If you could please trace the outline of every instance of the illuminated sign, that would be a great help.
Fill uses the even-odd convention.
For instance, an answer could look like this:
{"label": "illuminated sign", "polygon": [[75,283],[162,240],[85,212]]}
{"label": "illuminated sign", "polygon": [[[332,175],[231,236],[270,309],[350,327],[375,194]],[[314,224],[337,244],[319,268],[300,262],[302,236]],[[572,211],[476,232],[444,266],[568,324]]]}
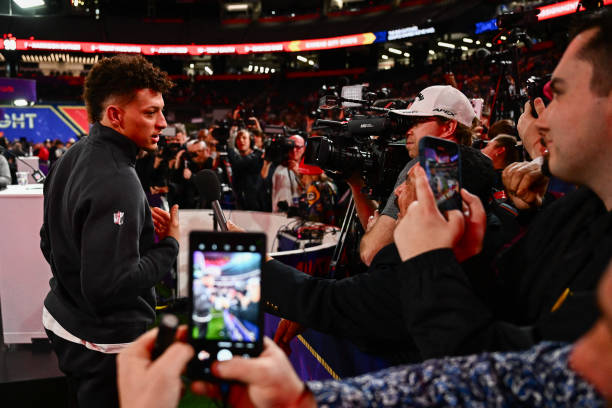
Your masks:
{"label": "illuminated sign", "polygon": [[[192,55],[239,54],[281,52],[293,52],[341,48],[371,44],[376,40],[376,35],[372,33],[363,33],[352,35],[327,38],[269,43],[247,44],[197,45],[162,45],[140,44],[102,43],[60,41],[32,40],[24,40],[11,38],[11,42],[16,50],[31,51],[37,50],[46,51],[62,51],[92,53],[127,53],[149,55]],[[4,44],[0,43],[0,49],[5,48]]]}
{"label": "illuminated sign", "polygon": [[[577,9],[579,1],[577,0],[571,1],[566,1],[545,6],[539,7],[540,11],[538,18],[539,21],[562,16],[570,14],[575,13]],[[603,5],[612,5],[612,0],[603,0]]]}
{"label": "illuminated sign", "polygon": [[288,42],[285,51],[291,52],[306,51],[330,49],[372,44],[376,39],[375,33],[365,33],[360,34],[338,37],[326,38],[310,40],[301,40]]}
{"label": "illuminated sign", "polygon": [[[59,139],[65,142],[72,138],[76,138],[78,134],[85,133],[80,131],[53,105],[41,105],[21,108],[7,105],[0,105],[0,129],[9,140],[18,139],[23,137],[36,143],[41,142],[48,138],[55,139]],[[77,108],[84,109],[84,107],[74,107]]]}
{"label": "illuminated sign", "polygon": [[487,21],[474,23],[476,27],[475,31],[475,34],[479,34],[484,32],[489,31],[497,30],[497,20],[498,19],[494,18],[492,19]]}
{"label": "illuminated sign", "polygon": [[407,27],[395,30],[391,30],[387,32],[387,40],[390,41],[406,38],[435,33],[435,27],[420,28],[417,26],[410,26],[412,27]]}
{"label": "illuminated sign", "polygon": [[[0,44],[0,49],[9,48],[6,44],[10,41],[10,47],[22,51],[61,51],[91,53],[125,53],[149,55],[193,55],[238,54],[281,52],[299,52],[332,49],[365,45],[386,40],[387,32],[376,33],[368,32],[358,34],[326,38],[290,41],[267,43],[258,43],[207,45],[183,45],[179,44],[165,45],[142,44],[105,43],[58,41],[16,39],[11,37]],[[419,29],[417,26],[393,31],[390,40],[395,39],[435,32],[434,28]]]}

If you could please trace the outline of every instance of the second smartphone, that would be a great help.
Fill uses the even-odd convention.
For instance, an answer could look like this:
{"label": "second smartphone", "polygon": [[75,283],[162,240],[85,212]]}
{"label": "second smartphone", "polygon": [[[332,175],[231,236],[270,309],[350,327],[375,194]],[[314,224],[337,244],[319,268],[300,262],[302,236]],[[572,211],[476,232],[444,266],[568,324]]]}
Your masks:
{"label": "second smartphone", "polygon": [[188,340],[195,350],[195,355],[188,365],[187,374],[189,378],[214,380],[210,371],[211,363],[216,360],[228,360],[234,356],[253,357],[261,354],[263,335],[263,315],[260,304],[261,294],[261,269],[265,259],[266,237],[263,233],[245,233],[198,231],[192,231],[189,238],[189,248],[190,266],[189,270],[190,314],[188,333]]}
{"label": "second smartphone", "polygon": [[439,138],[430,136],[424,136],[419,142],[419,160],[421,167],[425,170],[439,210],[443,213],[450,210],[457,209],[462,210],[462,201],[460,193],[461,185],[461,168],[460,151],[458,145],[454,142]]}

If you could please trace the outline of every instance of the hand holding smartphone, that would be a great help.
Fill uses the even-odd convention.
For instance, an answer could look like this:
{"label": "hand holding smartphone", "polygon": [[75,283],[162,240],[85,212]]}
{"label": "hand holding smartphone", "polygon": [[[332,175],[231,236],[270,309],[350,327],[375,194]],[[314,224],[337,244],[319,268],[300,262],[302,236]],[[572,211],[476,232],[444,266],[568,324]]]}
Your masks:
{"label": "hand holding smartphone", "polygon": [[460,151],[457,144],[451,141],[431,136],[425,136],[419,142],[419,158],[420,166],[424,169],[435,198],[438,208],[443,214],[447,211],[455,209],[462,210],[462,201],[460,193],[461,187],[461,168]]}
{"label": "hand holding smartphone", "polygon": [[228,360],[234,356],[255,357],[261,353],[263,334],[263,314],[260,307],[261,289],[261,269],[265,259],[266,239],[264,233],[252,233],[193,231],[190,235],[189,243],[190,267],[189,279],[190,301],[190,318],[188,332],[188,340],[195,350],[195,355],[188,365],[186,374],[193,379],[215,380],[210,370],[212,362]]}

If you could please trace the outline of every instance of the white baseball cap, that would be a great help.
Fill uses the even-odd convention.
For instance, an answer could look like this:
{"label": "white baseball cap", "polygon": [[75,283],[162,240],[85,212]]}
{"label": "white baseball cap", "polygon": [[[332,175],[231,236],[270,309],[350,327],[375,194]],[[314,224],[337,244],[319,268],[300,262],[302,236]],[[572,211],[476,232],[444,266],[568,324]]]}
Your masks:
{"label": "white baseball cap", "polygon": [[438,85],[428,87],[419,92],[411,106],[407,109],[393,110],[394,113],[406,116],[438,116],[456,120],[460,123],[466,126],[471,127],[476,114],[469,99],[460,91],[449,85]]}

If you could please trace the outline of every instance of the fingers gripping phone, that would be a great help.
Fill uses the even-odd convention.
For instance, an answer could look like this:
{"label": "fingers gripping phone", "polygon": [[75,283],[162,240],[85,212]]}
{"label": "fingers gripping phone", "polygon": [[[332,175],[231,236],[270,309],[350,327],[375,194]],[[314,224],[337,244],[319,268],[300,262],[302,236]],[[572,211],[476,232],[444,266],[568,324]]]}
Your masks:
{"label": "fingers gripping phone", "polygon": [[419,160],[421,167],[425,170],[439,210],[443,213],[450,210],[457,209],[462,210],[462,202],[460,193],[461,185],[461,168],[460,151],[456,143],[443,139],[429,136],[425,136],[419,142]]}
{"label": "fingers gripping phone", "polygon": [[190,313],[188,340],[195,350],[194,358],[188,363],[187,376],[193,379],[215,380],[210,370],[212,362],[228,360],[234,356],[253,357],[261,354],[263,335],[263,314],[260,307],[261,289],[261,271],[266,249],[266,236],[262,233],[244,233],[201,231],[191,231],[189,242],[190,270],[189,268]]}

